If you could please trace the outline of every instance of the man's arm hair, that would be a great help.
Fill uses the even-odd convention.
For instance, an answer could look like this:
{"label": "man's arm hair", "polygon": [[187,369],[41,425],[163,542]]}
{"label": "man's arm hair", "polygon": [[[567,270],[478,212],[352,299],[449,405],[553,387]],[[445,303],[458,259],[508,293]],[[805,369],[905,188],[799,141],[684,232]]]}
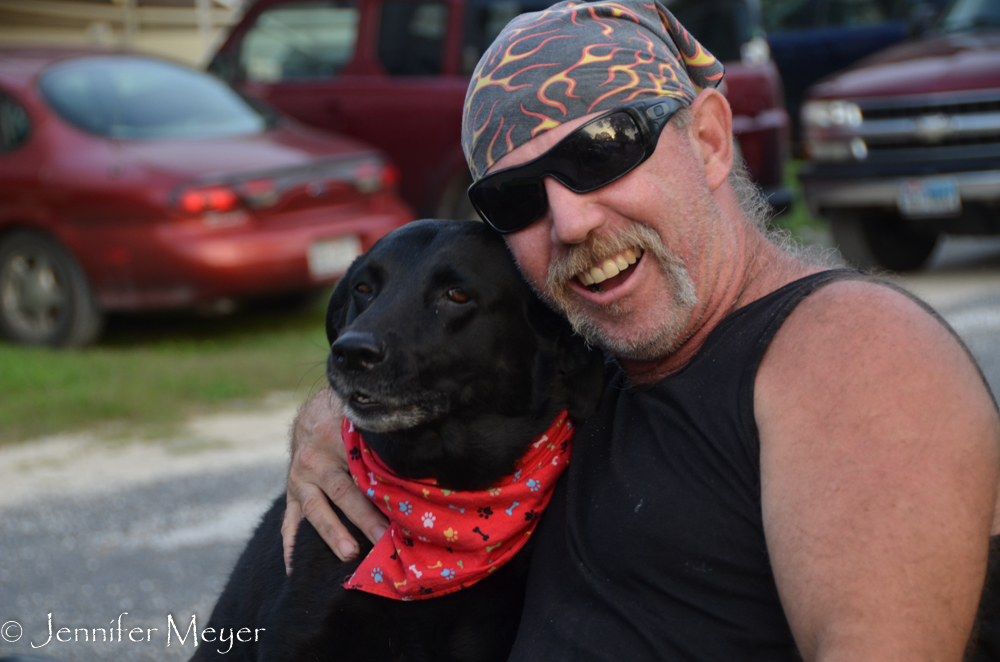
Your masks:
{"label": "man's arm hair", "polygon": [[760,434],[762,505],[767,544],[780,596],[799,649],[805,660],[961,661],[972,629],[984,579],[1000,464],[1000,423],[990,394],[967,352],[943,325],[902,294],[870,282],[842,281],[820,289],[801,303],[781,328],[764,357],[755,382],[755,413]]}
{"label": "man's arm hair", "polygon": [[328,387],[309,400],[300,408],[292,427],[289,470],[286,496],[287,504],[281,530],[282,534],[286,572],[291,573],[291,561],[295,535],[304,515],[341,560],[349,560],[358,554],[359,546],[330,507],[330,500],[375,543],[386,530],[385,518],[355,485],[348,471],[346,452],[340,432],[343,410],[340,402]]}

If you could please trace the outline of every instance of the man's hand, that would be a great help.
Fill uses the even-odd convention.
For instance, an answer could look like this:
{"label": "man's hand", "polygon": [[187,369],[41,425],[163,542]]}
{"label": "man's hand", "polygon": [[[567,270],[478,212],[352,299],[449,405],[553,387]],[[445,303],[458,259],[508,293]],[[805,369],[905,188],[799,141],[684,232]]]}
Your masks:
{"label": "man's hand", "polygon": [[340,433],[342,414],[341,404],[331,390],[325,389],[310,400],[300,409],[292,428],[291,455],[287,489],[287,505],[281,530],[282,534],[286,573],[290,574],[292,553],[296,531],[304,515],[341,560],[350,560],[358,554],[358,544],[330,507],[328,499],[338,506],[350,520],[360,528],[374,544],[387,529],[386,519],[357,487],[349,473],[346,452]]}

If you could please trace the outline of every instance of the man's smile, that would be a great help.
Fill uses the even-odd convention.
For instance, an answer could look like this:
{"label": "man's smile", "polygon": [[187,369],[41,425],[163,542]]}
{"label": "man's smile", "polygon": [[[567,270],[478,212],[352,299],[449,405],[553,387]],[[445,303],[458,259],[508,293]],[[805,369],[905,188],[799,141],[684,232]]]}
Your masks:
{"label": "man's smile", "polygon": [[592,267],[577,274],[576,277],[581,284],[595,292],[600,292],[606,289],[613,289],[619,282],[628,278],[631,274],[627,274],[622,278],[617,278],[637,262],[642,255],[642,248],[635,247],[611,257]]}

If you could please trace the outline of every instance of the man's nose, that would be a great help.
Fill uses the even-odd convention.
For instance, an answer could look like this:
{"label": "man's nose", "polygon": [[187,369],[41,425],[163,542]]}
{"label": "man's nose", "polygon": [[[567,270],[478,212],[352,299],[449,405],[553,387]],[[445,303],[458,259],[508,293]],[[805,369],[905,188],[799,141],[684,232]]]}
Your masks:
{"label": "man's nose", "polygon": [[546,177],[544,181],[552,227],[552,241],[565,244],[577,244],[583,242],[589,233],[605,224],[606,220],[605,210],[588,195],[575,193],[567,188],[551,177]]}

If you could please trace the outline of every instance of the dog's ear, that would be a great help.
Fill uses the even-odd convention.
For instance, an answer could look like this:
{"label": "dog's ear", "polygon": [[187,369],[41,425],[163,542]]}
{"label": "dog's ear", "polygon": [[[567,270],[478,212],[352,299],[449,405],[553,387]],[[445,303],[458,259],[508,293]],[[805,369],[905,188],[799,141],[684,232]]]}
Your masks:
{"label": "dog's ear", "polygon": [[362,255],[354,260],[344,275],[338,282],[329,300],[326,317],[326,331],[328,344],[332,344],[337,338],[346,324],[351,305],[350,289],[351,277],[360,267],[366,256]]}
{"label": "dog's ear", "polygon": [[599,349],[592,347],[574,331],[568,321],[561,315],[555,312],[539,299],[533,297],[529,300],[527,316],[538,334],[555,344],[557,359],[556,389],[563,399],[570,416],[578,424],[595,414],[604,390],[604,355]]}

